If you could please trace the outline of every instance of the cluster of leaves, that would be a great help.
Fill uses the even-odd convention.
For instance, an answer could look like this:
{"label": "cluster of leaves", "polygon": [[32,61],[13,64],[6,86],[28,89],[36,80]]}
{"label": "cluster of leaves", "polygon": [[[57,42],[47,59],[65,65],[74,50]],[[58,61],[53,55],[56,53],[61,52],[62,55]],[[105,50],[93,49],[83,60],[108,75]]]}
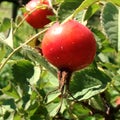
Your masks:
{"label": "cluster of leaves", "polygon": [[[91,29],[95,36],[97,43],[97,51],[95,59],[92,65],[82,70],[75,72],[72,77],[69,88],[69,94],[61,97],[61,94],[58,88],[59,82],[57,78],[57,69],[48,63],[43,57],[35,48],[36,42],[37,40],[42,41],[41,40],[46,28],[35,31],[32,27],[27,24],[20,15],[18,15],[15,22],[13,22],[8,18],[4,18],[0,25],[0,120],[47,120],[58,119],[67,120],[72,119],[93,120],[97,119],[101,120],[105,118],[105,120],[116,120],[120,118],[120,106],[115,104],[115,100],[120,94],[120,52],[120,13],[120,0],[54,0],[53,3],[54,10],[56,11],[56,15],[53,17],[51,17],[52,22],[56,22],[56,19],[60,21],[64,21],[68,19],[72,16],[76,19],[82,23],[87,25]],[[61,106],[60,113],[57,112]]]}

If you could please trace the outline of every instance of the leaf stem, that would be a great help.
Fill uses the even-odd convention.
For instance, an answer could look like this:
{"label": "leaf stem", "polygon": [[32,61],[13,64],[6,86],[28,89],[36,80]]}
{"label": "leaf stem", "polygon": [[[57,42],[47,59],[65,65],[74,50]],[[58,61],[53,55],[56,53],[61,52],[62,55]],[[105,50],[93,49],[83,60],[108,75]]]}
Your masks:
{"label": "leaf stem", "polygon": [[36,38],[40,35],[47,31],[49,29],[47,28],[43,30],[36,34],[30,38],[24,43],[18,47],[13,50],[8,56],[4,62],[0,65],[0,72],[1,70],[9,60],[13,55],[25,45],[27,44]]}
{"label": "leaf stem", "polygon": [[73,13],[74,14],[72,14],[63,21],[62,24],[68,21],[69,20],[73,19],[78,13],[88,7],[96,2],[100,1],[98,0],[93,0],[95,1],[91,0],[84,0],[80,5]]}

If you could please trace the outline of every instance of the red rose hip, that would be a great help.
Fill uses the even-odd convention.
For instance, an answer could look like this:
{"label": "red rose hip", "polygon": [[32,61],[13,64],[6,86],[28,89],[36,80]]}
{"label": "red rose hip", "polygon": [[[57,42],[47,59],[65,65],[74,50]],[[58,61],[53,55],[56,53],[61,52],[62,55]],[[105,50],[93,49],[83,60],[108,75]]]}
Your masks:
{"label": "red rose hip", "polygon": [[68,71],[73,72],[77,70],[81,69],[87,66],[93,62],[95,56],[96,50],[96,42],[94,37],[92,33],[88,28],[77,21],[73,20],[70,20],[62,24],[56,23],[46,32],[43,38],[42,45],[42,51],[45,58],[52,64],[62,71]]}
{"label": "red rose hip", "polygon": [[[50,7],[48,0],[32,0],[26,4],[26,8],[27,12],[24,13],[24,16],[28,15],[27,16],[26,21],[33,27],[37,29],[40,28],[42,28],[47,24],[51,22],[49,18],[47,17],[53,15],[54,15],[54,14],[51,8]],[[31,14],[30,11],[31,11],[33,10],[33,11]]]}

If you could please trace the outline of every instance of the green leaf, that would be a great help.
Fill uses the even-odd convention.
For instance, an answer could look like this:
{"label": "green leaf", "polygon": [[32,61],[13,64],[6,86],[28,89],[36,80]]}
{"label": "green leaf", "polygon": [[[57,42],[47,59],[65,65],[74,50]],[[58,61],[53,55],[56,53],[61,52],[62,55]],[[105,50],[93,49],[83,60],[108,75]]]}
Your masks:
{"label": "green leaf", "polygon": [[99,0],[93,0],[95,1],[91,0],[84,0],[81,4],[75,11],[73,14],[76,16],[79,12],[87,8]]}
{"label": "green leaf", "polygon": [[84,20],[88,20],[92,15],[100,9],[100,6],[98,4],[94,4],[90,6],[89,6],[85,15],[85,16]]}
{"label": "green leaf", "polygon": [[21,116],[19,114],[15,114],[14,117],[14,119],[12,120],[21,120]]}
{"label": "green leaf", "polygon": [[10,28],[11,26],[11,20],[8,18],[4,18],[4,19],[1,24],[0,27],[0,32],[4,32]]}
{"label": "green leaf", "polygon": [[40,87],[45,90],[45,92],[49,94],[50,93],[53,91],[55,91],[56,87],[57,89],[59,85],[58,79],[52,74],[48,71],[42,71],[40,82]]}
{"label": "green leaf", "polygon": [[8,37],[4,40],[5,43],[12,48],[13,48],[13,28],[11,27]]}
{"label": "green leaf", "polygon": [[110,41],[112,45],[116,50],[120,50],[120,44],[119,46],[120,42],[119,43],[120,39],[119,37],[118,39],[118,19],[119,21],[118,17],[120,16],[118,13],[118,8],[114,5],[111,3],[106,3],[102,13],[102,21],[103,27],[105,31],[105,32],[110,40]]}
{"label": "green leaf", "polygon": [[[110,52],[115,52],[115,49],[111,47],[110,43],[105,35],[106,34],[103,34],[100,30],[93,28],[92,27],[92,32],[94,32],[95,38],[97,42],[98,46],[97,48],[99,49],[97,51],[106,53],[105,52],[107,53]],[[100,54],[101,54],[101,53],[100,52]]]}
{"label": "green leaf", "polygon": [[106,0],[110,2],[111,2],[116,5],[120,6],[120,0]]}
{"label": "green leaf", "polygon": [[2,44],[0,44],[0,63],[2,61],[6,54],[6,49],[4,45]]}
{"label": "green leaf", "polygon": [[16,107],[14,99],[6,99],[8,100],[4,100],[3,105],[8,106],[11,108],[6,107],[8,111],[11,109],[12,113],[14,109],[15,111]]}
{"label": "green leaf", "polygon": [[[1,46],[5,46],[7,48],[11,51],[12,50],[11,47],[13,43],[11,41],[12,39],[13,41],[12,33],[11,32],[13,31],[11,31],[8,38],[5,37],[4,33],[0,33],[0,44]],[[10,45],[7,43],[11,43]],[[9,39],[10,41],[8,41]],[[11,38],[11,39],[10,40],[10,38]]]}
{"label": "green leaf", "polygon": [[13,64],[12,68],[14,79],[17,83],[24,84],[22,85],[28,84],[28,81],[27,80],[31,78],[33,76],[34,72],[34,67],[32,63],[30,61],[22,59],[23,60],[19,60],[14,63],[16,64]]}
{"label": "green leaf", "polygon": [[10,84],[7,85],[7,86],[2,89],[2,92],[7,95],[14,98],[18,99],[20,97],[14,85]]}
{"label": "green leaf", "polygon": [[48,111],[49,115],[53,117],[54,116],[58,113],[58,109],[60,108],[60,103],[52,103],[50,104],[49,104],[46,106]]}
{"label": "green leaf", "polygon": [[59,18],[61,21],[64,20],[73,13],[74,10],[80,5],[82,1],[78,0],[64,0],[64,2],[62,3],[58,12]]}
{"label": "green leaf", "polygon": [[[114,82],[114,85],[117,89],[117,91],[120,92],[120,78],[119,80],[120,76],[120,73],[113,78]],[[120,93],[118,93],[118,94],[119,94]]]}
{"label": "green leaf", "polygon": [[0,32],[0,41],[3,41],[5,38],[5,36],[3,32]]}
{"label": "green leaf", "polygon": [[36,61],[37,62],[44,67],[54,75],[56,76],[57,74],[56,69],[55,69],[46,61],[44,57],[42,57],[40,53],[39,53],[34,49],[28,46],[24,46],[21,51],[22,54],[27,58],[33,61],[34,63]]}
{"label": "green leaf", "polygon": [[38,109],[39,105],[35,100],[34,102],[29,104],[29,107],[26,111],[28,112],[29,116],[33,116],[37,109]]}
{"label": "green leaf", "polygon": [[88,69],[83,70],[79,72],[77,72],[75,73],[72,80],[70,84],[70,91],[75,98],[79,100],[89,99],[91,97],[102,92],[106,89],[107,85],[111,80],[105,73],[97,69],[94,69],[90,68]]}
{"label": "green leaf", "polygon": [[47,103],[50,103],[51,102],[61,94],[60,92],[56,93],[52,93],[49,95],[48,95],[47,99]]}
{"label": "green leaf", "polygon": [[34,68],[34,72],[33,76],[29,79],[30,84],[33,85],[37,85],[37,83],[40,77],[40,71],[41,73],[40,68],[39,66],[35,66]]}
{"label": "green leaf", "polygon": [[118,49],[120,52],[120,21],[119,23],[120,19],[120,6],[118,9]]}
{"label": "green leaf", "polygon": [[[38,107],[35,113],[33,113],[35,114],[31,116],[30,119],[31,120],[50,120],[49,115],[48,117],[48,113],[45,107],[46,106],[41,105],[39,106]],[[29,114],[29,113],[28,112],[28,114]]]}
{"label": "green leaf", "polygon": [[[79,117],[77,118],[82,118],[78,120],[81,120],[85,117],[87,117],[88,116],[90,111],[88,109],[84,109],[84,107],[78,103],[76,103],[72,106],[73,108],[73,113],[77,116]],[[89,119],[88,118],[88,120],[89,120]],[[84,117],[83,117],[83,116],[84,116]]]}

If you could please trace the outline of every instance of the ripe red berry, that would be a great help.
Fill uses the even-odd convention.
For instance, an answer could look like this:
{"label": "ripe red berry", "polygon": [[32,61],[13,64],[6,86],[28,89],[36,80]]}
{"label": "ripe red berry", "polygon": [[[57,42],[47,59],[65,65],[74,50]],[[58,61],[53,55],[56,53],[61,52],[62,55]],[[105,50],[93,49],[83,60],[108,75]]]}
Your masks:
{"label": "ripe red berry", "polygon": [[[50,7],[48,0],[32,0],[26,4],[26,8],[27,12],[24,13],[24,16],[28,15],[28,18],[27,16],[26,20],[32,27],[37,28],[42,28],[47,24],[51,22],[49,18],[47,17],[52,15],[54,14],[51,8]],[[33,11],[31,14],[30,11],[31,11],[33,10]]]}
{"label": "ripe red berry", "polygon": [[117,104],[115,105],[120,105],[120,97],[117,97],[115,103]]}
{"label": "ripe red berry", "polygon": [[81,24],[77,21],[73,20],[70,20],[62,24],[56,23],[46,32],[43,38],[42,45],[42,51],[44,56],[48,61],[59,69],[61,70],[68,71],[72,72],[83,68],[87,66],[93,62],[95,56],[96,50],[96,42],[92,33],[87,27]]}

